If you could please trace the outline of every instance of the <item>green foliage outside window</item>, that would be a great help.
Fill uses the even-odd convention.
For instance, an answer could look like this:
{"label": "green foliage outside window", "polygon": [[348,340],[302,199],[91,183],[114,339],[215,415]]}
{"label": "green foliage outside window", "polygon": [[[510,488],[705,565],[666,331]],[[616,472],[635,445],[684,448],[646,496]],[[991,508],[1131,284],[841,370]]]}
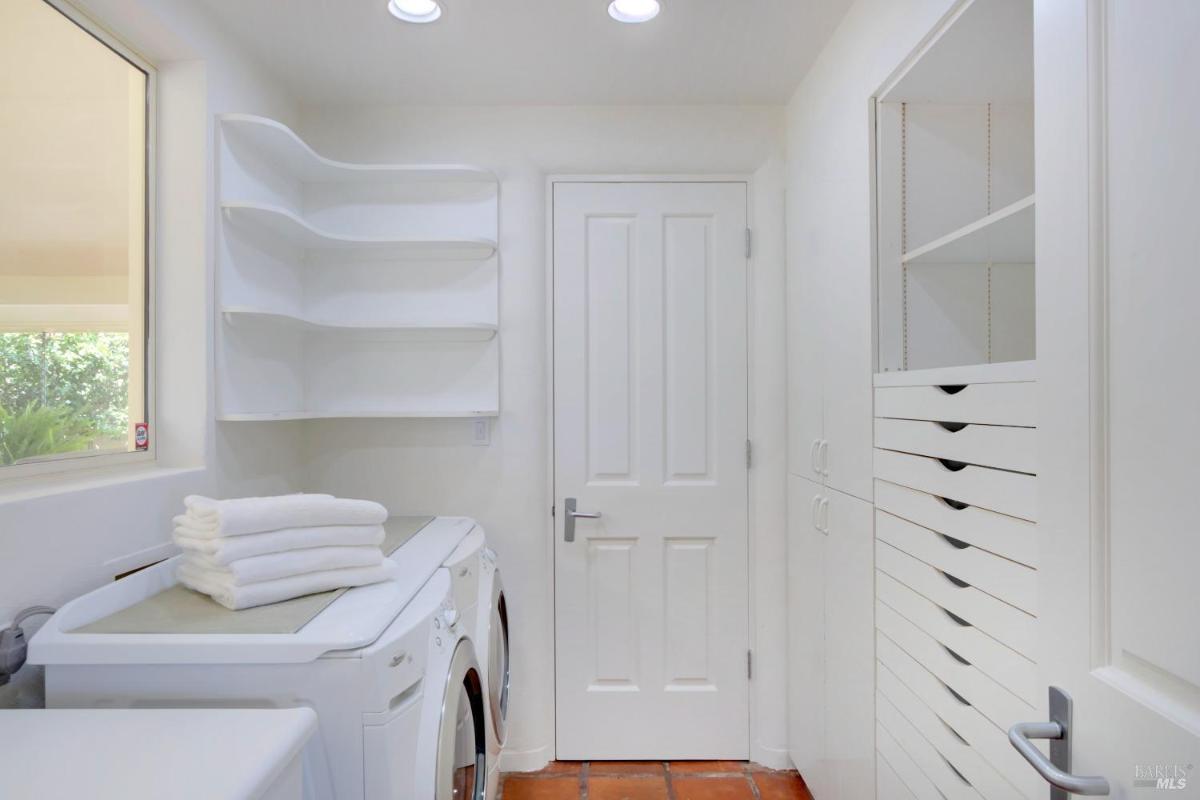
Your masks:
{"label": "green foliage outside window", "polygon": [[0,464],[11,464],[26,459],[62,453],[123,447],[129,429],[128,408],[128,335],[121,333],[0,333]]}

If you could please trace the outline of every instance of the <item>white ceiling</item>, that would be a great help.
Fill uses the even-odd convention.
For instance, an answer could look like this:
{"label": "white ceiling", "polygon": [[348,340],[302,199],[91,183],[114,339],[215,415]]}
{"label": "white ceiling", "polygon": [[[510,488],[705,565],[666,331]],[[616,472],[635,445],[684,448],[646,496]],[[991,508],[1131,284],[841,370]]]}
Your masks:
{"label": "white ceiling", "polygon": [[642,25],[619,24],[607,16],[607,0],[443,0],[444,17],[431,25],[410,25],[395,20],[386,12],[386,0],[193,0],[208,9],[216,21],[284,82],[301,102],[316,104],[380,103],[430,105],[523,104],[776,104],[786,101],[849,6],[851,0],[664,0],[660,17]]}

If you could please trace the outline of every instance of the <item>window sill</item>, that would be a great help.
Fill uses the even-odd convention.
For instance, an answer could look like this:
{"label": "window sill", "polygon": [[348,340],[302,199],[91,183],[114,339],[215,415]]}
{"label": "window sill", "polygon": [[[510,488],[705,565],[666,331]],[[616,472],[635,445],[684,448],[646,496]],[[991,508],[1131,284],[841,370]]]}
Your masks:
{"label": "window sill", "polygon": [[23,477],[0,482],[0,506],[57,495],[92,490],[111,486],[171,479],[191,475],[200,480],[207,472],[206,467],[161,467],[154,463],[117,466],[109,465],[88,469]]}

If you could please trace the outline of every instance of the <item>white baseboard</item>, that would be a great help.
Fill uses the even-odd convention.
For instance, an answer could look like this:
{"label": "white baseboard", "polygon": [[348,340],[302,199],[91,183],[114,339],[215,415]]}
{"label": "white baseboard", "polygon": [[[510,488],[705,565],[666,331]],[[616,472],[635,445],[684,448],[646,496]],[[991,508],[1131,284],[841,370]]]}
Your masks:
{"label": "white baseboard", "polygon": [[517,751],[506,749],[501,753],[500,766],[502,772],[530,772],[537,771],[545,767],[553,758],[553,752],[549,744],[533,749]]}
{"label": "white baseboard", "polygon": [[751,747],[751,762],[773,769],[794,769],[789,753],[786,748],[770,747],[754,742]]}

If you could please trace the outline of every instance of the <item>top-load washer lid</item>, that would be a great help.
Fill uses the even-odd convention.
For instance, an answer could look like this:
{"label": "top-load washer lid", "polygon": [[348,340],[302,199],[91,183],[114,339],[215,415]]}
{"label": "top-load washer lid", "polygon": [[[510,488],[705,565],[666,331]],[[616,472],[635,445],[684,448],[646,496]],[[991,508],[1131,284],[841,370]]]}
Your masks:
{"label": "top-load washer lid", "polygon": [[[39,630],[29,644],[29,662],[43,665],[90,664],[259,663],[301,663],[314,660],[328,651],[357,649],[373,643],[476,525],[472,519],[460,517],[439,517],[428,523],[391,556],[400,572],[398,579],[347,590],[296,631],[279,633],[247,632],[170,632],[170,618],[155,632],[91,632],[78,630],[142,602],[176,585],[174,558],[70,601]],[[224,611],[234,619],[245,611]]]}
{"label": "top-load washer lid", "polygon": [[63,709],[11,710],[0,712],[0,770],[5,798],[91,798],[95,800],[124,800],[132,798],[170,797],[176,800],[232,800],[260,796],[274,788],[280,774],[297,756],[318,727],[316,713],[308,708],[285,709]]}

